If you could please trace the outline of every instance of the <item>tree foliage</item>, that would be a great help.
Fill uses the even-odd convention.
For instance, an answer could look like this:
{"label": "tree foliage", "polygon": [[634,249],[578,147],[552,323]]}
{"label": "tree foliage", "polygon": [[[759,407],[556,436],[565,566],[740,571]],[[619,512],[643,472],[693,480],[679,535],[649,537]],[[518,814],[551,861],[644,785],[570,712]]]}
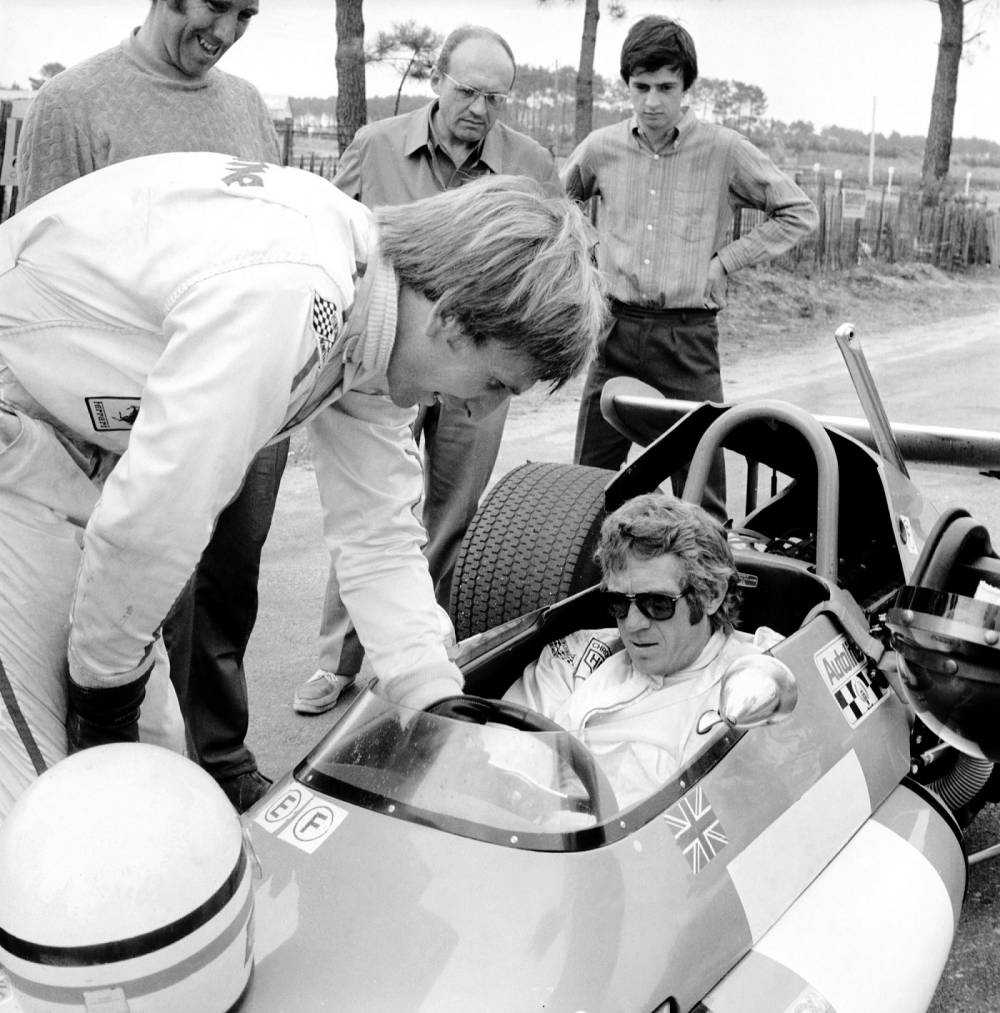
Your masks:
{"label": "tree foliage", "polygon": [[58,62],[48,62],[43,64],[40,70],[40,77],[29,77],[29,79],[32,90],[38,90],[47,81],[66,69],[64,65]]}
{"label": "tree foliage", "polygon": [[394,115],[398,113],[400,96],[407,79],[424,80],[430,78],[443,37],[428,26],[419,26],[412,20],[394,23],[390,31],[380,31],[370,49],[366,51],[365,60],[374,63],[389,63],[400,73],[400,82],[397,89]]}
{"label": "tree foliage", "polygon": [[341,154],[347,148],[358,129],[367,121],[364,47],[364,28],[362,0],[336,0],[335,24],[337,41],[335,60],[338,89],[336,104],[338,145]]}

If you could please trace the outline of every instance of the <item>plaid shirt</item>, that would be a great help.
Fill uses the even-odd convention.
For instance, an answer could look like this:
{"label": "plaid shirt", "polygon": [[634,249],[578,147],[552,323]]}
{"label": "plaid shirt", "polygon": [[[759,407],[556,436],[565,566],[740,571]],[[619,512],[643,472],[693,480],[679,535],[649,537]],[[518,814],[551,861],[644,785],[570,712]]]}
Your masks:
{"label": "plaid shirt", "polygon": [[[751,143],[732,129],[700,122],[687,110],[671,143],[657,153],[645,142],[635,118],[592,132],[571,155],[561,175],[568,195],[580,201],[599,195],[603,201],[598,216],[600,266],[609,278],[612,296],[623,302],[659,308],[702,307],[710,258],[717,255],[728,273],[784,253],[817,226],[817,212],[805,193]],[[736,241],[725,242],[736,206],[752,206],[765,211],[768,219]]]}

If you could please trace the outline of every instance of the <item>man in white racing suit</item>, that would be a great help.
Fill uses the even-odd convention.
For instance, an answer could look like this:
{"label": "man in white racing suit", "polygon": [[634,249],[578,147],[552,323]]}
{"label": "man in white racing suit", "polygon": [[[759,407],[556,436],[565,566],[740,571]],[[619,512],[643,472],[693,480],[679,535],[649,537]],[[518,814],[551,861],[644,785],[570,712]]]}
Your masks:
{"label": "man in white racing suit", "polygon": [[751,635],[736,631],[732,624],[738,603],[735,564],[722,527],[701,508],[657,492],[633,498],[603,522],[597,556],[603,575],[603,597],[617,628],[582,630],[548,644],[504,697],[536,710],[582,738],[608,776],[620,806],[624,808],[653,793],[686,765],[705,741],[695,730],[700,714],[718,707],[721,676],[735,658],[772,648],[782,637],[764,626]]}
{"label": "man in white racing suit", "polygon": [[183,749],[183,731],[159,634],[160,624],[207,544],[216,518],[239,490],[247,467],[260,448],[311,419],[317,475],[329,521],[325,527],[345,600],[385,694],[415,709],[461,689],[461,673],[446,657],[451,624],[434,599],[416,515],[422,488],[420,459],[409,430],[416,404],[441,402],[478,416],[542,379],[558,386],[584,364],[603,320],[604,304],[590,255],[591,233],[575,206],[518,177],[495,177],[412,204],[372,213],[311,173],[213,154],[186,152],[125,161],[77,180],[41,199],[0,227],[0,770],[0,817],[40,769],[70,751],[103,742],[142,739]]}

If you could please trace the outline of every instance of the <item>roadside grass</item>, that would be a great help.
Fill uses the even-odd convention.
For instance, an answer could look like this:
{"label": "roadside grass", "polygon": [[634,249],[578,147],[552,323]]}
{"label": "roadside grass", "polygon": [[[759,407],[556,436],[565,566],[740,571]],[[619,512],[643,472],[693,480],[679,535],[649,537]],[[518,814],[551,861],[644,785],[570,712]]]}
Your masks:
{"label": "roadside grass", "polygon": [[[742,367],[754,357],[764,358],[797,348],[805,352],[833,345],[833,333],[842,322],[853,322],[861,339],[870,334],[981,313],[1000,306],[1000,270],[980,266],[953,275],[923,263],[886,264],[873,262],[838,273],[807,275],[765,266],[744,270],[730,279],[728,307],[719,315],[720,355],[723,379],[738,377]],[[540,386],[511,402],[510,418],[522,418],[545,410],[548,404],[579,400],[583,381],[579,376],[551,396]]]}

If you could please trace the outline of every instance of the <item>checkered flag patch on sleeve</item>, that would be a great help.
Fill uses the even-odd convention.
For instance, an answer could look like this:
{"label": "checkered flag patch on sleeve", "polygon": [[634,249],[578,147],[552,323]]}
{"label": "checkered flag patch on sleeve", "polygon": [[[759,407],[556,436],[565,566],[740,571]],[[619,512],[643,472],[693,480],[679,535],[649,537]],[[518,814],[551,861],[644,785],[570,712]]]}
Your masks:
{"label": "checkered flag patch on sleeve", "polygon": [[325,362],[340,331],[341,325],[341,318],[339,310],[335,303],[324,298],[314,292],[312,310],[312,326],[317,338],[318,351],[321,365]]}

